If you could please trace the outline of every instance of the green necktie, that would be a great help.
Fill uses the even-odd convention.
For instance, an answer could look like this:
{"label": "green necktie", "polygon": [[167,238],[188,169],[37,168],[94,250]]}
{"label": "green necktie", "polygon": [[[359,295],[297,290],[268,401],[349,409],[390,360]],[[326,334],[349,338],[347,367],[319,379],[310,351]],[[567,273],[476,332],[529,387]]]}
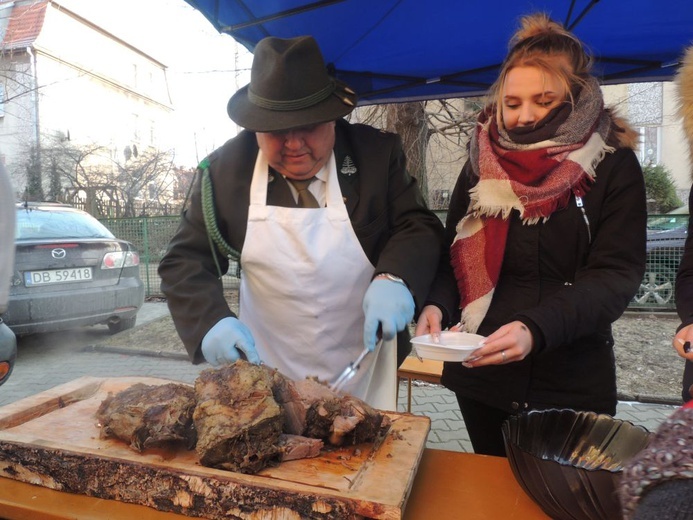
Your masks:
{"label": "green necktie", "polygon": [[315,177],[304,180],[287,179],[287,181],[291,183],[298,192],[298,207],[303,208],[318,208],[320,207],[316,199],[308,189],[308,187]]}

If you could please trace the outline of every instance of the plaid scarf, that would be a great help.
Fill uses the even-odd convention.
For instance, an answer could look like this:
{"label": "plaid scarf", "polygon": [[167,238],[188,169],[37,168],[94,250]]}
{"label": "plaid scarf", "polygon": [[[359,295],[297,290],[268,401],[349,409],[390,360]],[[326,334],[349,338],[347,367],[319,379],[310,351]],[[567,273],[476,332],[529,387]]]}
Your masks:
{"label": "plaid scarf", "polygon": [[487,312],[500,274],[509,226],[509,218],[513,210],[518,211],[524,224],[531,225],[547,221],[553,212],[565,207],[573,194],[581,197],[587,192],[596,175],[595,169],[606,153],[615,151],[605,143],[611,126],[611,117],[604,107],[601,91],[596,80],[591,79],[576,96],[575,105],[565,103],[553,110],[537,126],[518,128],[508,131],[498,128],[491,108],[481,113],[470,147],[470,162],[479,182],[470,190],[470,203],[467,213],[456,226],[457,233],[450,250],[451,261],[460,294],[462,314],[462,330],[476,332]]}

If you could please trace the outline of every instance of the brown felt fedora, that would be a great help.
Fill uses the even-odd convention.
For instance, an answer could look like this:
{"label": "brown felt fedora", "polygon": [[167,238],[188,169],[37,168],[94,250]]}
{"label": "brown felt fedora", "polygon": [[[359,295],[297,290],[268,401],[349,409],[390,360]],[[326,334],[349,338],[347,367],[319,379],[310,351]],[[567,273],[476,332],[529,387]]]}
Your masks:
{"label": "brown felt fedora", "polygon": [[255,48],[250,83],[236,92],[228,102],[227,111],[230,118],[240,126],[251,131],[260,132],[280,131],[335,120],[348,114],[355,108],[357,100],[355,92],[342,82],[329,75],[316,40],[308,35],[289,39],[270,37],[262,39]]}

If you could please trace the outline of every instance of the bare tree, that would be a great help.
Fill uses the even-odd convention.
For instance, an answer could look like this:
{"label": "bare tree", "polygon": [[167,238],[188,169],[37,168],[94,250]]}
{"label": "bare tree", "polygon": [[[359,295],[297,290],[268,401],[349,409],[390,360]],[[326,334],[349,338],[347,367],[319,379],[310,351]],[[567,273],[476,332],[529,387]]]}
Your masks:
{"label": "bare tree", "polygon": [[370,106],[359,109],[353,117],[357,120],[399,134],[402,140],[409,171],[418,180],[422,193],[432,208],[439,209],[445,208],[447,202],[438,195],[453,183],[467,155],[466,146],[481,104],[479,99],[424,101]]}
{"label": "bare tree", "polygon": [[174,201],[180,202],[181,207],[187,197],[194,179],[196,171],[196,168],[187,168],[175,167],[172,172],[174,179],[172,199]]}
{"label": "bare tree", "polygon": [[27,181],[25,191],[24,199],[28,201],[42,201],[44,197],[40,164],[40,153],[37,147],[31,144],[26,155],[26,160],[25,164]]}
{"label": "bare tree", "polygon": [[[41,163],[45,170],[42,175],[27,177],[34,182],[27,184],[32,187],[30,200],[44,200],[44,185],[48,179],[48,199],[83,205],[87,211],[98,217],[135,217],[147,212],[147,207],[158,207],[172,197],[176,178],[173,174],[172,153],[151,148],[122,160],[115,158],[110,149],[97,143],[77,145],[61,134],[44,138],[41,150]],[[37,153],[35,147],[30,147],[25,166],[27,172],[37,170]]]}
{"label": "bare tree", "polygon": [[[115,184],[118,188],[115,193],[119,200],[118,207],[123,208],[123,217],[133,217],[142,212],[146,212],[146,202],[158,202],[167,194],[171,193],[174,180],[170,173],[173,168],[171,152],[158,150],[152,148],[138,154],[137,156],[123,162],[115,162],[116,173]],[[142,210],[138,212],[135,202],[139,200],[145,203]]]}
{"label": "bare tree", "polygon": [[94,165],[100,161],[99,157],[107,153],[107,149],[102,145],[94,143],[78,145],[70,141],[68,137],[60,134],[43,139],[42,151],[45,163],[50,164],[50,173],[51,185],[55,182],[52,177],[57,177],[62,191],[66,188],[73,191],[86,190],[93,186],[101,183],[103,175]]}

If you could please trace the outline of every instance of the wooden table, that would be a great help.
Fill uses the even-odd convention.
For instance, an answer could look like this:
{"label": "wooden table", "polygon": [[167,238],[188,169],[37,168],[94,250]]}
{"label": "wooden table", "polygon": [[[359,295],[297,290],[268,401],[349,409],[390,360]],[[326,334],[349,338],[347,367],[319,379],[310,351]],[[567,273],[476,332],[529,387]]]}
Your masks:
{"label": "wooden table", "polygon": [[426,449],[420,462],[403,518],[407,520],[495,520],[502,519],[525,520],[545,520],[549,519],[523,490],[517,482],[506,458],[430,449]]}
{"label": "wooden table", "polygon": [[[426,449],[423,454],[404,515],[404,520],[440,520],[453,519],[476,520],[495,520],[503,518],[511,518],[515,520],[544,520],[548,518],[517,484],[506,459],[502,458],[438,450]],[[134,518],[145,520],[180,520],[191,518],[171,513],[164,513],[147,507],[55,491],[5,478],[0,478],[0,517],[9,520],[74,520],[130,520]]]}
{"label": "wooden table", "polygon": [[435,384],[440,384],[441,377],[443,366],[443,362],[434,360],[422,359],[412,356],[408,356],[400,366],[397,374],[399,379],[407,379],[407,412],[411,413],[411,398],[412,392],[411,388],[412,384],[412,380],[419,380]]}

